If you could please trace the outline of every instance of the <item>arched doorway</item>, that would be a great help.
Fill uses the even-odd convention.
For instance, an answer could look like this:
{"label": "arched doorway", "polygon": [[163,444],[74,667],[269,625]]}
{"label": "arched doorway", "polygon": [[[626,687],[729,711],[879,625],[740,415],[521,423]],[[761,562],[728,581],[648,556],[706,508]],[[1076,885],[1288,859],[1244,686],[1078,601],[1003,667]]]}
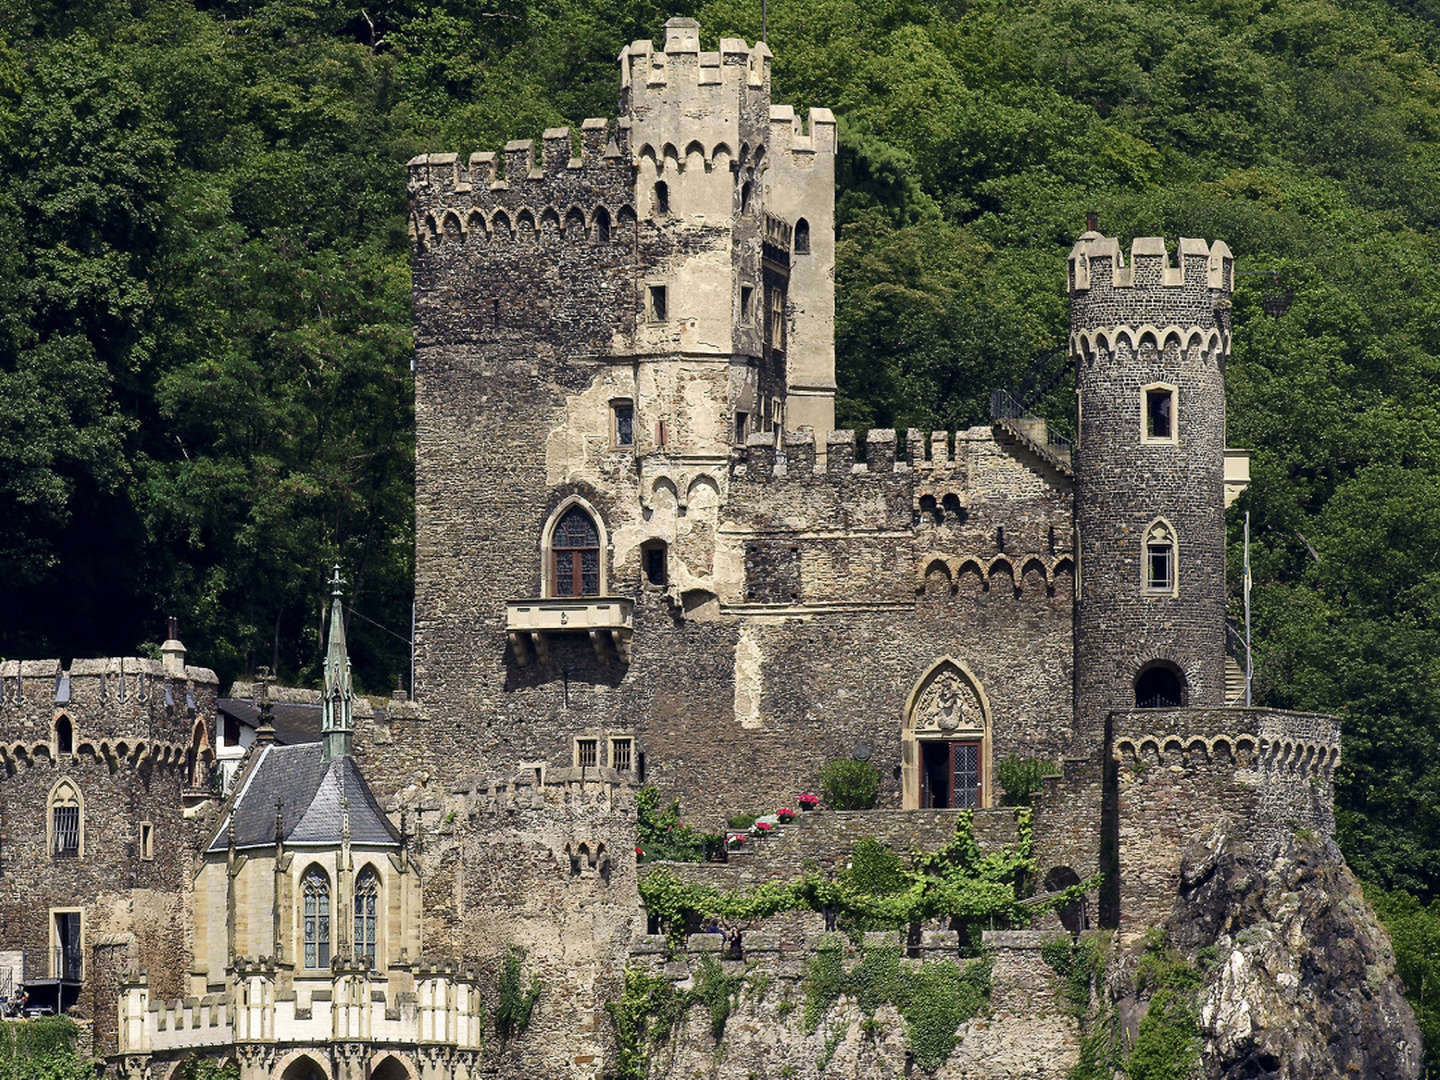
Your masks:
{"label": "arched doorway", "polygon": [[1135,679],[1135,704],[1137,708],[1177,708],[1185,705],[1186,685],[1183,673],[1176,665],[1167,661],[1157,661],[1143,667]]}
{"label": "arched doorway", "polygon": [[[1058,908],[1057,914],[1066,930],[1073,935],[1089,929],[1088,916],[1085,902],[1082,898]],[[1081,880],[1076,871],[1066,865],[1049,869],[1043,880],[1043,890],[1048,893],[1058,892],[1079,884]]]}
{"label": "arched doorway", "polygon": [[988,700],[976,677],[959,661],[947,656],[934,664],[916,684],[907,701],[902,728],[902,804],[906,809],[927,808],[974,809],[990,805],[992,731]]}
{"label": "arched doorway", "polygon": [[290,1060],[279,1074],[278,1080],[329,1080],[329,1073],[322,1063],[308,1053],[302,1053]]}
{"label": "arched doorway", "polygon": [[385,1054],[373,1063],[370,1074],[370,1080],[415,1080],[413,1073],[407,1067],[403,1061],[393,1054]]}

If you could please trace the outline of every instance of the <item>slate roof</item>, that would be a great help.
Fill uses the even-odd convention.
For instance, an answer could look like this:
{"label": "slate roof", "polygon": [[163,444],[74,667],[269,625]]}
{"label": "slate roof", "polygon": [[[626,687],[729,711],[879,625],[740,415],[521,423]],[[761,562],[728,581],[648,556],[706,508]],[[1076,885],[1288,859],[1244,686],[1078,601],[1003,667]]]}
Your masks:
{"label": "slate roof", "polygon": [[350,843],[399,847],[400,837],[380,807],[351,757],[341,755],[325,763],[321,743],[306,743],[289,746],[273,745],[265,747],[208,849],[219,852],[228,848],[230,825],[233,818],[236,848],[275,845],[278,801],[280,805],[286,844],[340,845],[345,818],[348,814]]}
{"label": "slate roof", "polygon": [[[286,745],[319,741],[321,737],[322,709],[321,704],[282,702],[272,701],[272,722],[278,743]],[[217,701],[217,708],[221,713],[232,717],[238,722],[253,729],[258,728],[260,711],[258,707],[252,700],[244,698],[222,698]]]}

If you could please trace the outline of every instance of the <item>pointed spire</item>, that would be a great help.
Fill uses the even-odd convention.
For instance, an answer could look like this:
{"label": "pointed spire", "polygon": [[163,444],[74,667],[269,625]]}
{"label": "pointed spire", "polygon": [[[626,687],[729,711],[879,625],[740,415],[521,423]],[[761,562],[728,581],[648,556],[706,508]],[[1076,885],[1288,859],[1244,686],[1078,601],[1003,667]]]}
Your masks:
{"label": "pointed spire", "polygon": [[331,608],[326,657],[324,663],[323,713],[322,722],[323,757],[325,761],[350,755],[353,726],[353,693],[350,662],[346,645],[342,600],[344,582],[340,575],[340,568],[337,563],[333,569],[331,583]]}

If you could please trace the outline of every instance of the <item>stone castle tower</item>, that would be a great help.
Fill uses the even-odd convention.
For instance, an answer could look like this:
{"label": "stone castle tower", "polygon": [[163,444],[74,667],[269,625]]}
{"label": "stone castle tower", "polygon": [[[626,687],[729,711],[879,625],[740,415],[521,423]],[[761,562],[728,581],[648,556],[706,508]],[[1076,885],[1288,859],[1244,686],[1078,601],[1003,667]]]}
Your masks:
{"label": "stone castle tower", "polygon": [[[425,154],[410,163],[414,239],[417,461],[416,687],[418,699],[446,718],[427,739],[440,773],[480,752],[509,760],[570,758],[568,736],[546,723],[572,707],[609,698],[638,617],[629,599],[604,608],[541,612],[506,608],[516,598],[633,594],[642,576],[681,603],[702,603],[717,591],[712,576],[718,517],[733,450],[757,434],[775,445],[779,431],[806,424],[824,433],[833,423],[834,120],[828,110],[814,109],[803,129],[791,108],[770,104],[770,51],[727,37],[714,52],[700,50],[698,23],[671,18],[663,51],[638,40],[621,54],[622,111],[618,121],[585,120],[577,148],[568,129],[547,130],[538,161],[530,141],[510,142],[502,155]],[[553,553],[572,541],[591,552],[559,566]],[[512,703],[532,722],[516,723]]]}
{"label": "stone castle tower", "polygon": [[1072,248],[1067,271],[1071,303],[1070,348],[1076,371],[1079,431],[1075,473],[1075,524],[1078,573],[1075,636],[1075,707],[1079,736],[1097,748],[1104,744],[1104,716],[1112,709],[1223,705],[1225,701],[1225,365],[1230,343],[1229,306],[1233,260],[1225,243],[1182,238],[1174,266],[1160,237],[1135,240],[1128,266],[1116,241],[1091,228]]}

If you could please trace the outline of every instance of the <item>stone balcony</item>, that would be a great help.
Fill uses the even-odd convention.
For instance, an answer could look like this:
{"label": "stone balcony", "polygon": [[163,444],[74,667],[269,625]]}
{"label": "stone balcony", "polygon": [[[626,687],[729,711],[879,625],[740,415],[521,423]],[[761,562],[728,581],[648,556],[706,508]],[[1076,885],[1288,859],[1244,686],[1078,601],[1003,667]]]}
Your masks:
{"label": "stone balcony", "polygon": [[542,664],[548,660],[548,643],[555,635],[586,634],[599,659],[628,662],[630,642],[633,630],[633,600],[613,596],[587,596],[513,600],[507,603],[506,628],[517,662],[524,666],[537,658]]}

